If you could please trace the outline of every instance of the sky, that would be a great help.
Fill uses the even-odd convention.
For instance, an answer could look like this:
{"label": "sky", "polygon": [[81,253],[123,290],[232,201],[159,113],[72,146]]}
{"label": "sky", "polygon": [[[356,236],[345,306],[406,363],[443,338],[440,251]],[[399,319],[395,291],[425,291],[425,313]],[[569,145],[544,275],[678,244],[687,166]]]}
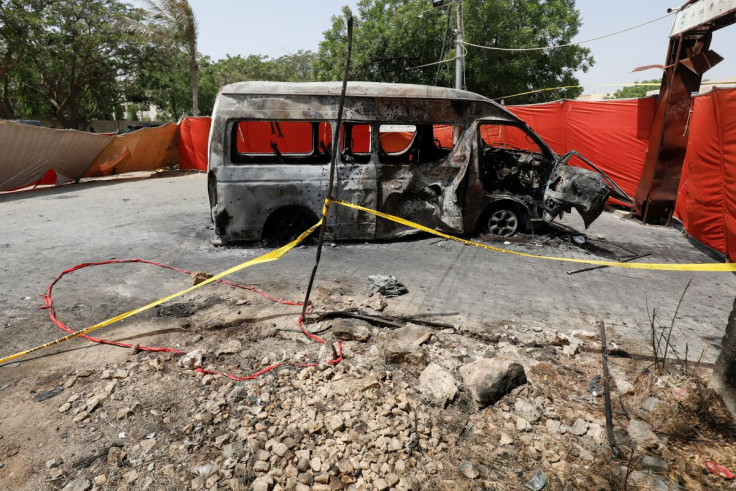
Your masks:
{"label": "sky", "polygon": [[[354,9],[358,0],[269,0],[265,1],[243,0],[189,0],[199,23],[199,51],[215,60],[229,55],[261,54],[276,57],[302,49],[317,51],[324,33],[331,25],[331,16],[339,14],[344,4]],[[578,72],[577,76],[587,92],[614,92],[621,84],[662,77],[659,70],[631,73],[634,67],[655,64],[664,64],[674,17],[670,16],[664,19],[619,35],[583,44],[590,48],[596,63],[587,73]],[[582,26],[574,41],[584,40],[630,27],[665,15],[668,8],[680,6],[685,1],[647,0],[621,0],[605,2],[601,0],[577,0],[576,7],[581,12]],[[714,34],[711,48],[726,59],[704,75],[709,80],[736,80],[736,25],[719,30]],[[414,0],[426,3],[429,9],[432,0]]]}

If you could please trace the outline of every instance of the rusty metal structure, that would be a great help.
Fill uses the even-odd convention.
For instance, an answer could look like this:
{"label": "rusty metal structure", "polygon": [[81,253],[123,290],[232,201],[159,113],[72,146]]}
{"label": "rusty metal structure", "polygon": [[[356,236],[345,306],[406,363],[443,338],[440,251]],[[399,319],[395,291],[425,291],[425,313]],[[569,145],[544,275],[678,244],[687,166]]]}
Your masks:
{"label": "rusty metal structure", "polygon": [[681,173],[687,147],[687,127],[690,114],[692,94],[699,91],[703,74],[724,59],[709,48],[713,32],[736,22],[736,0],[691,0],[681,7],[677,12],[671,33],[668,53],[664,66],[657,66],[664,70],[659,96],[659,104],[652,126],[647,154],[639,186],[635,195],[634,215],[641,218],[643,222],[658,224],[668,222],[674,211]]}

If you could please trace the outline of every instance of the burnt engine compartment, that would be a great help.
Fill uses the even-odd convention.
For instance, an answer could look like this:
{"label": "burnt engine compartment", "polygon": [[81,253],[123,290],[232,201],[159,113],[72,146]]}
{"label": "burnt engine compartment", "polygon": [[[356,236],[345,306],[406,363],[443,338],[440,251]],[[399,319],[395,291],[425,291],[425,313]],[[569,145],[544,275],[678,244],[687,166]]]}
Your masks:
{"label": "burnt engine compartment", "polygon": [[541,196],[544,191],[544,187],[549,175],[549,167],[545,159],[540,154],[523,150],[490,146],[485,146],[482,151],[481,166],[480,172],[481,180],[486,193],[501,192],[537,196]]}

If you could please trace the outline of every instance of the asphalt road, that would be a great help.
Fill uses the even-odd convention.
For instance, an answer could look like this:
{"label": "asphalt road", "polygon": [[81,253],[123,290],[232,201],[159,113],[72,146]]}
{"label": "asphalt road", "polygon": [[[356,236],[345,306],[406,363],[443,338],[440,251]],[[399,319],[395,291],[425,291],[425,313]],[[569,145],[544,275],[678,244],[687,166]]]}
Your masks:
{"label": "asphalt road", "polygon": [[[488,251],[432,237],[423,236],[391,242],[371,243],[340,243],[325,249],[315,285],[335,289],[358,300],[367,297],[369,274],[392,274],[409,287],[409,294],[390,300],[388,314],[431,314],[435,320],[487,330],[503,329],[507,326],[544,327],[566,332],[578,329],[594,329],[598,320],[605,320],[614,340],[634,339],[645,345],[649,335],[648,310],[668,325],[685,285],[692,279],[676,320],[672,338],[681,354],[687,343],[691,360],[706,350],[703,360],[714,361],[736,292],[736,277],[729,273],[659,272],[605,269],[568,275],[577,265],[523,258]],[[268,251],[261,245],[214,247],[209,243],[214,237],[207,209],[206,176],[199,174],[99,181],[0,196],[0,356],[57,338],[61,332],[49,322],[39,297],[60,272],[80,263],[127,258],[147,259],[190,270],[218,272]],[[139,265],[116,265],[83,269],[61,280],[53,292],[59,315],[78,329],[190,286],[188,277],[154,267]],[[606,237],[582,247],[573,244],[568,233],[558,228],[508,244],[492,243],[506,248],[543,255],[599,259],[632,251],[651,254],[645,262],[712,262],[717,259],[673,228],[646,226],[605,213],[585,232],[589,238]],[[280,261],[250,268],[234,275],[234,279],[300,301],[314,260],[314,246],[298,247]],[[563,223],[583,231],[579,216],[568,216]],[[142,320],[156,314],[142,314]]]}

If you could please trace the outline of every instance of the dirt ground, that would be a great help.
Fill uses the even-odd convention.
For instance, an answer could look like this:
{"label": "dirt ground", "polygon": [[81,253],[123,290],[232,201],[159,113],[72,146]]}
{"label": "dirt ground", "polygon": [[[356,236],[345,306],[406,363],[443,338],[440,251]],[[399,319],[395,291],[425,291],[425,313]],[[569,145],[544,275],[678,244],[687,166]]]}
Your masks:
{"label": "dirt ground", "polygon": [[[326,249],[316,284],[314,314],[355,309],[389,319],[408,318],[433,334],[405,359],[392,359],[395,326],[349,319],[326,319],[310,327],[330,342],[338,326],[349,339],[357,331],[366,341],[345,340],[340,364],[327,364],[332,355],[300,332],[296,320],[301,308],[276,304],[252,292],[216,284],[100,331],[101,336],[118,341],[202,352],[204,368],[244,376],[281,361],[284,365],[252,381],[238,381],[181,367],[181,354],[139,352],[74,340],[0,367],[0,489],[314,489],[521,489],[541,469],[549,489],[725,489],[731,483],[706,471],[704,462],[715,461],[734,472],[736,464],[731,423],[720,402],[705,387],[736,290],[735,276],[600,270],[567,276],[568,264],[526,262],[433,238],[422,237],[387,243],[339,243]],[[80,262],[137,257],[213,274],[268,250],[261,245],[212,248],[202,175],[84,184],[22,196],[0,196],[5,219],[0,226],[0,318],[1,356],[54,339],[62,334],[48,319],[39,297],[58,273]],[[147,265],[126,264],[84,268],[62,279],[53,291],[59,319],[77,330],[191,285],[189,276]],[[641,226],[606,213],[587,233],[585,246],[576,245],[565,227],[493,245],[545,255],[597,258],[620,257],[628,250],[651,254],[647,262],[709,262],[715,259],[671,228]],[[301,301],[315,248],[298,248],[282,260],[234,275],[234,281],[257,287],[279,298]],[[485,358],[522,364],[528,381],[492,405],[477,404],[460,368]],[[597,322],[605,321],[614,371],[613,415],[621,456],[614,458],[604,433],[603,398],[590,390],[602,368]],[[672,331],[670,357],[689,363],[655,367],[647,311],[656,308],[660,325],[668,326],[687,281],[691,280]],[[432,363],[451,374],[458,394],[442,409],[419,390],[422,373]],[[408,294],[386,300],[386,308],[372,310],[368,274],[393,274],[410,288]],[[641,423],[650,425],[654,440],[632,430]],[[574,215],[563,224],[582,230]]]}

